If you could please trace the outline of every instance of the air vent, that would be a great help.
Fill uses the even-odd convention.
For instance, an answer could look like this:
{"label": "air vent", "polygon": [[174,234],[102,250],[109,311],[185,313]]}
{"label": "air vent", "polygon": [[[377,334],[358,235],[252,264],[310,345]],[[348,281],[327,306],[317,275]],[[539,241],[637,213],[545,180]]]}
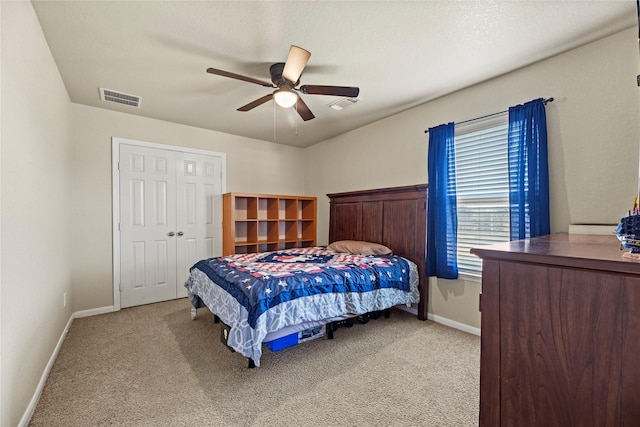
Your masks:
{"label": "air vent", "polygon": [[331,108],[337,111],[341,111],[353,105],[360,100],[359,98],[343,97],[327,105]]}
{"label": "air vent", "polygon": [[127,94],[108,89],[100,88],[100,96],[101,100],[131,106],[138,108],[140,107],[140,97],[135,95]]}

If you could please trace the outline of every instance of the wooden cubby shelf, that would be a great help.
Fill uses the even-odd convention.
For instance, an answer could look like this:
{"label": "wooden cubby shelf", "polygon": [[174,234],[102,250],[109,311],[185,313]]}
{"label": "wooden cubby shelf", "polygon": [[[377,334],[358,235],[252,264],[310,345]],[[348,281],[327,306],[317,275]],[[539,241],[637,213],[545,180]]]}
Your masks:
{"label": "wooden cubby shelf", "polygon": [[300,247],[311,247],[316,246],[316,219],[317,201],[315,197],[237,193],[225,193],[223,197],[223,255],[271,251]]}

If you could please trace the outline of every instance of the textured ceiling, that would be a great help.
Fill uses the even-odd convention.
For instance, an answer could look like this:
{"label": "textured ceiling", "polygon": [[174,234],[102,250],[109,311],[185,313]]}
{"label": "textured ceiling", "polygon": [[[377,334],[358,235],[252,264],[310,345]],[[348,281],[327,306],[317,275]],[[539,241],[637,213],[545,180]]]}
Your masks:
{"label": "textured ceiling", "polygon": [[[72,102],[299,147],[308,146],[447,94],[519,68],[637,24],[635,1],[255,1],[32,1],[34,7]],[[283,109],[270,102],[244,113],[235,109],[273,91],[258,85],[206,73],[208,66],[269,81],[269,66],[275,62],[284,62],[291,44],[306,48],[312,54],[300,84],[360,86],[360,101],[339,113],[326,106],[339,98],[320,95],[301,95],[317,118],[304,123],[293,109]],[[141,109],[101,101],[98,93],[101,87],[141,96]]]}

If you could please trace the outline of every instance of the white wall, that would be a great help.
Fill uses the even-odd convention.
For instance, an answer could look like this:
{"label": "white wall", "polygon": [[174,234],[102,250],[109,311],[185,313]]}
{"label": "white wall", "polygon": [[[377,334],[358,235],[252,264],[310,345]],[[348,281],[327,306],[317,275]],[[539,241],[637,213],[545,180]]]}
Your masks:
{"label": "white wall", "polygon": [[304,157],[302,149],[142,117],[72,103],[73,143],[73,219],[74,229],[73,252],[73,309],[76,311],[113,306],[112,249],[111,136],[226,153],[227,169],[227,191],[232,191],[295,195],[304,194]]}
{"label": "white wall", "polygon": [[71,306],[63,307],[63,295],[66,291],[70,297],[71,255],[71,166],[70,101],[30,2],[1,2],[1,94],[2,127],[1,131],[0,202],[2,219],[0,260],[1,342],[0,426],[16,426],[30,401],[71,313]]}
{"label": "white wall", "polygon": [[[548,124],[551,212],[552,232],[567,231],[569,224],[616,224],[631,206],[638,186],[639,104],[636,76],[639,72],[637,29],[629,29],[601,40],[478,85],[460,91],[316,145],[306,150],[306,192],[319,198],[318,233],[320,242],[328,236],[328,201],[325,195],[329,193],[427,182],[426,164],[428,137],[423,130],[450,121],[461,121],[505,110],[510,106],[541,97],[554,97],[555,101],[546,107]],[[432,280],[429,298],[429,313],[479,328],[478,297],[480,286],[475,282]],[[474,71],[469,63],[469,73]]]}

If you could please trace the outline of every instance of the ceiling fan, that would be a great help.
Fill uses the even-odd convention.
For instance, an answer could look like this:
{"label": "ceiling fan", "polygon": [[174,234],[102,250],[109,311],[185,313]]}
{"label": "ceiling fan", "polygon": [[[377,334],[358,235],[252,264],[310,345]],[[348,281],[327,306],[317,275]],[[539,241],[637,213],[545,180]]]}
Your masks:
{"label": "ceiling fan", "polygon": [[274,92],[257,99],[237,109],[245,112],[261,105],[272,99],[279,105],[285,108],[295,105],[298,113],[305,122],[315,117],[308,107],[296,92],[312,95],[328,95],[346,97],[357,97],[359,93],[359,87],[315,85],[303,85],[299,87],[300,77],[309,59],[311,52],[292,44],[285,63],[276,63],[270,66],[271,83],[261,80],[209,67],[206,72],[213,74],[236,79],[260,85],[265,87],[276,88]]}

